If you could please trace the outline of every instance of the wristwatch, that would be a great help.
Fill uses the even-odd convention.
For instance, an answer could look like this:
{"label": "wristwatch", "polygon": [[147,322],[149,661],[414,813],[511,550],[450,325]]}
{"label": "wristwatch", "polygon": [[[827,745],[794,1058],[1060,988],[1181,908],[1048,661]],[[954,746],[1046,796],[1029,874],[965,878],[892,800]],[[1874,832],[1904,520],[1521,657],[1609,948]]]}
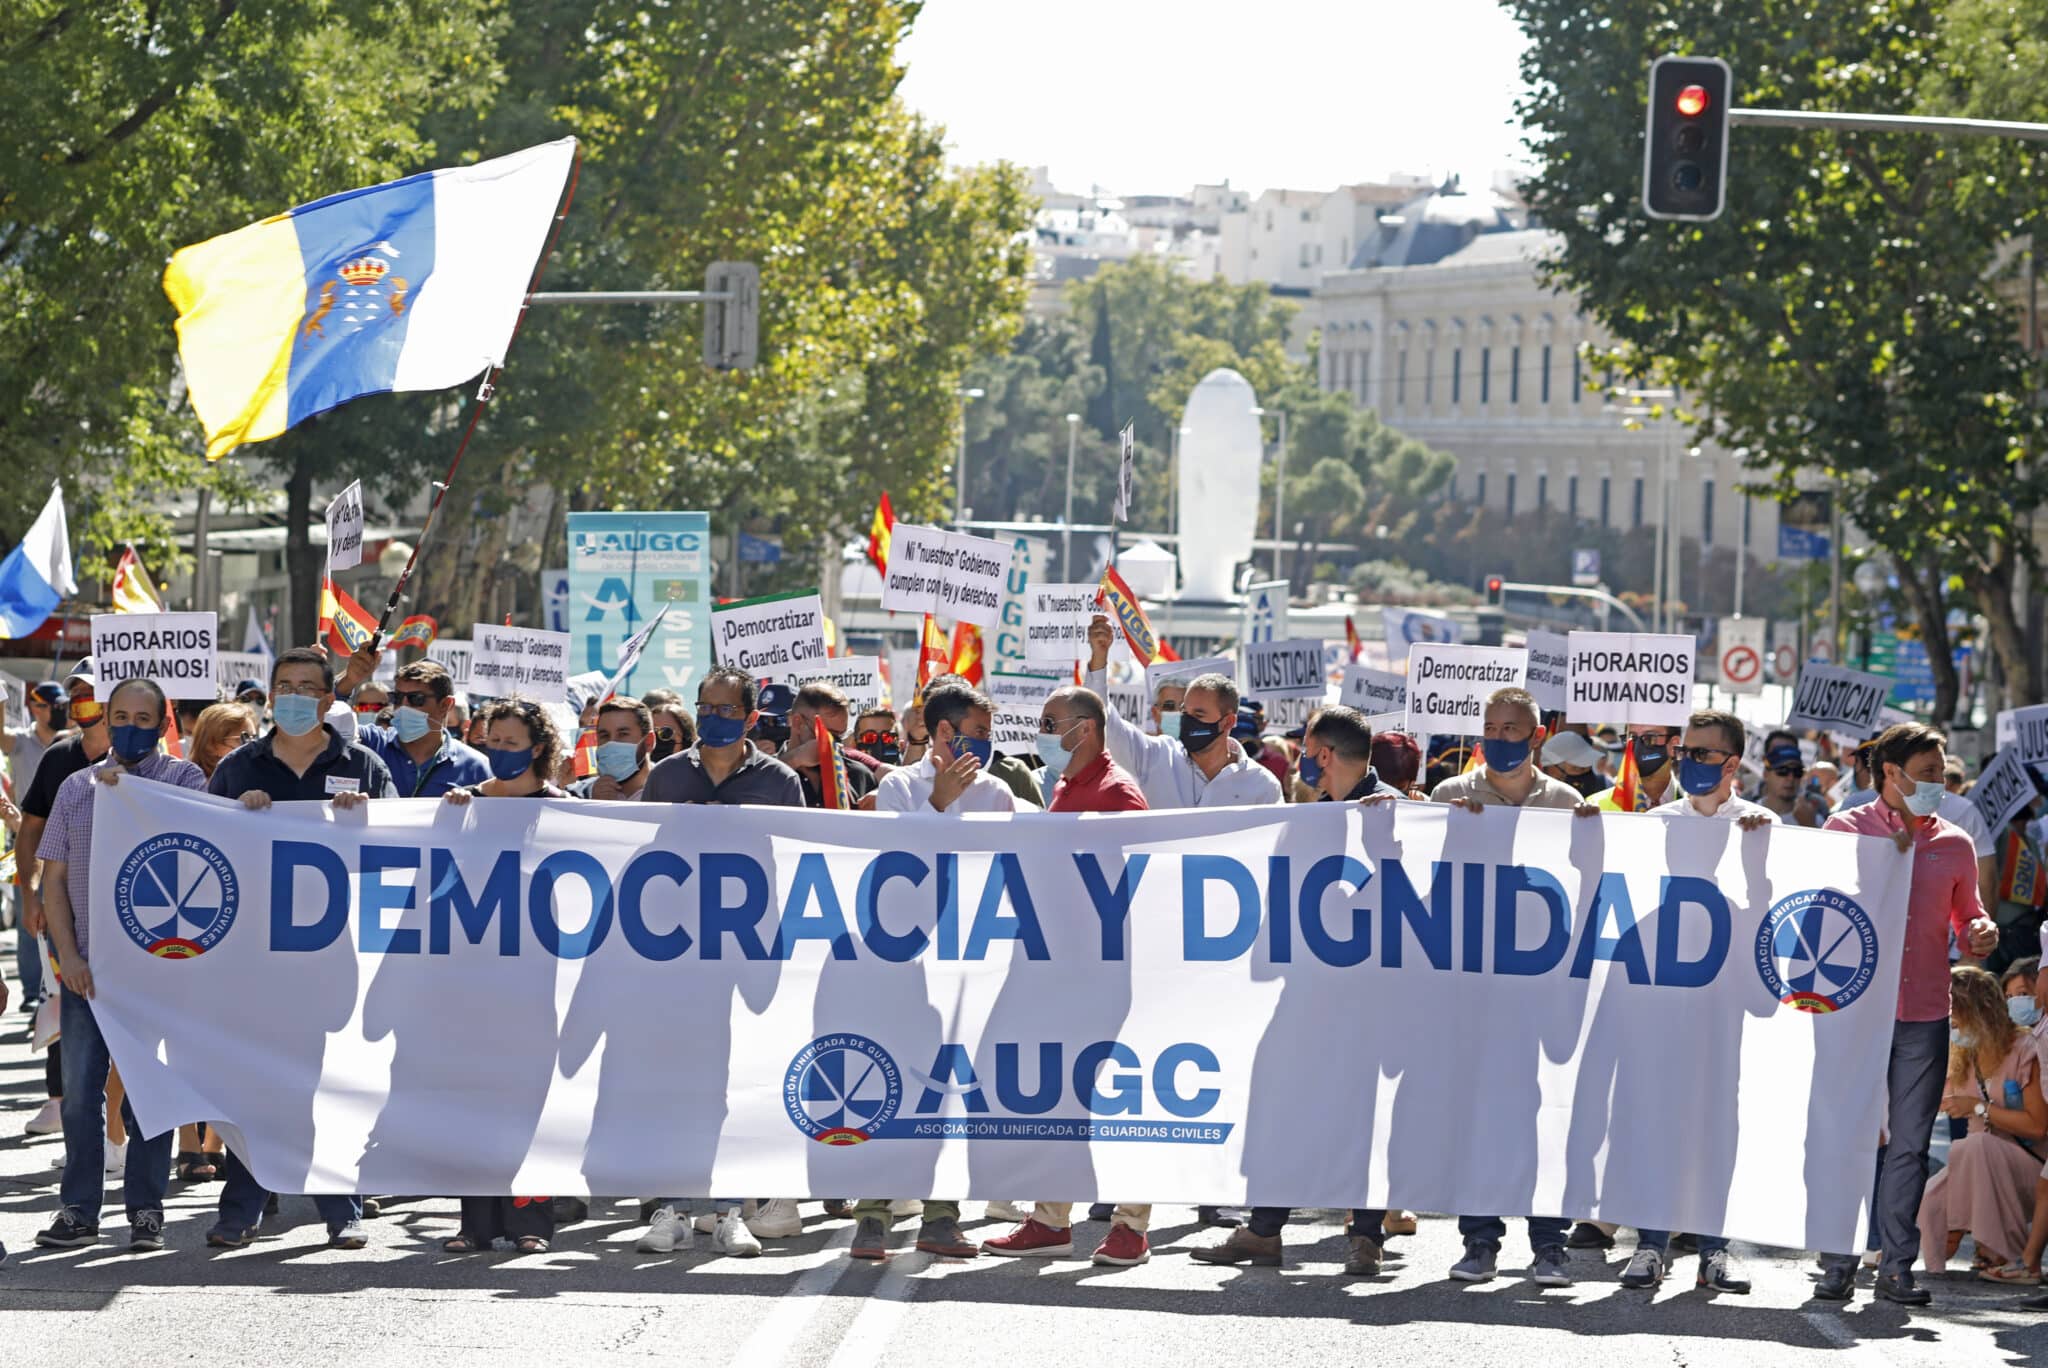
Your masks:
{"label": "wristwatch", "polygon": [[1974,1115],[1979,1118],[1986,1118],[1988,1115],[1987,1107],[1985,1103],[1981,1101],[1974,1108]]}

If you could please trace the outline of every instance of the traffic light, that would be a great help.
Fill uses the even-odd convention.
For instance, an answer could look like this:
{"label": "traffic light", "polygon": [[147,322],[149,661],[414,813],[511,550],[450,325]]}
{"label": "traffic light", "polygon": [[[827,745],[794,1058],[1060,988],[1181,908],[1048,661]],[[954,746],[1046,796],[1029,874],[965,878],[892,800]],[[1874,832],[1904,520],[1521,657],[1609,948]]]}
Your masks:
{"label": "traffic light", "polygon": [[1651,68],[1644,160],[1643,206],[1651,218],[1702,221],[1718,218],[1724,207],[1732,76],[1729,66],[1718,58],[1665,56],[1656,59]]}
{"label": "traffic light", "polygon": [[1498,575],[1488,576],[1485,584],[1487,604],[1491,606],[1500,606],[1504,603],[1505,585],[1504,577]]}
{"label": "traffic light", "polygon": [[759,286],[758,266],[748,262],[715,262],[706,270],[705,293],[729,296],[706,301],[703,320],[703,364],[717,370],[750,369],[756,364],[758,351]]}

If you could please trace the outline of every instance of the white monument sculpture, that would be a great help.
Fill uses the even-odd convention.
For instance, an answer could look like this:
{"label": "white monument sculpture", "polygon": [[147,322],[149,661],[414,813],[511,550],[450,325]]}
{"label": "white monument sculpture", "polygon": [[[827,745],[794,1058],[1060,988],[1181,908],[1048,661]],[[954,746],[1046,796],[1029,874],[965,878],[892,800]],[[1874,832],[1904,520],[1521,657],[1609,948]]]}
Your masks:
{"label": "white monument sculpture", "polygon": [[1235,599],[1233,577],[1236,564],[1250,558],[1259,503],[1259,478],[1263,444],[1252,385],[1234,369],[1219,368],[1206,375],[1192,391],[1183,415],[1178,464],[1178,550],[1183,600],[1226,603]]}

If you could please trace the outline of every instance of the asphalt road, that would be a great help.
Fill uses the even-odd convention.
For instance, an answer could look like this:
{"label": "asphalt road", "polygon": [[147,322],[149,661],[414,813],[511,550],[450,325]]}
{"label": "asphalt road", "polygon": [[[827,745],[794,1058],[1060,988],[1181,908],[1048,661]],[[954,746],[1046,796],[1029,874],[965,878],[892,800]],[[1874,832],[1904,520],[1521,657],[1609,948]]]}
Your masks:
{"label": "asphalt road", "polygon": [[[882,1267],[846,1259],[851,1226],[805,1203],[806,1232],[749,1261],[714,1256],[704,1236],[688,1254],[637,1255],[634,1203],[598,1203],[590,1222],[565,1229],[548,1255],[443,1256],[438,1243],[456,1228],[452,1200],[403,1201],[371,1224],[372,1246],[358,1253],[329,1251],[310,1201],[288,1198],[260,1241],[240,1252],[203,1249],[218,1187],[173,1185],[164,1253],[128,1255],[117,1184],[102,1232],[123,1242],[79,1251],[38,1251],[32,1237],[54,1213],[58,1139],[26,1139],[21,1127],[42,1099],[42,1059],[28,1053],[24,1016],[11,1010],[0,1025],[0,1239],[12,1252],[0,1270],[0,1364],[94,1363],[548,1365],[645,1362],[862,1368],[883,1362],[1234,1365],[1295,1362],[1631,1365],[1980,1365],[2048,1361],[2048,1318],[2018,1310],[2016,1293],[1956,1276],[1929,1280],[1937,1303],[1914,1314],[1861,1294],[1847,1310],[1812,1302],[1810,1257],[1737,1246],[1757,1286],[1746,1298],[1695,1291],[1692,1259],[1683,1257],[1655,1295],[1618,1287],[1626,1252],[1574,1252],[1575,1287],[1542,1291],[1520,1276],[1528,1254],[1516,1222],[1495,1283],[1461,1287],[1444,1279],[1461,1250],[1452,1220],[1426,1216],[1416,1237],[1395,1240],[1381,1278],[1345,1279],[1339,1213],[1315,1212],[1289,1228],[1282,1269],[1210,1269],[1185,1256],[1221,1233],[1196,1229],[1191,1209],[1160,1208],[1151,1263],[1131,1269],[1098,1269],[1081,1260],[938,1260],[911,1251],[916,1221],[898,1223],[899,1252]],[[1091,1223],[1077,1231],[1077,1246],[1090,1250],[1105,1228]],[[970,1218],[968,1229],[985,1237],[1007,1228]]]}

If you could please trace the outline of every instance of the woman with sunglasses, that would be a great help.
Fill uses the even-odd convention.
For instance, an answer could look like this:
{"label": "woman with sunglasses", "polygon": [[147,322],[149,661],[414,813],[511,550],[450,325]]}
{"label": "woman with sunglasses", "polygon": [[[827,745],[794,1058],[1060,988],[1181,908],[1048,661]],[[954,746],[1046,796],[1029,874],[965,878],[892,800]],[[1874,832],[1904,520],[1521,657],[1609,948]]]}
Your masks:
{"label": "woman with sunglasses", "polygon": [[696,744],[697,733],[693,711],[684,698],[673,690],[658,689],[649,691],[641,697],[651,712],[655,742],[650,755],[651,762],[657,764],[673,755],[689,749]]}
{"label": "woman with sunglasses", "polygon": [[[571,798],[569,794],[545,778],[558,772],[567,753],[563,737],[546,708],[535,701],[515,698],[495,700],[478,710],[491,777],[479,784],[449,789],[444,801],[460,807],[477,798]],[[459,1233],[442,1243],[444,1252],[461,1255],[489,1250],[498,1238],[510,1239],[519,1254],[547,1253],[555,1233],[556,1221],[552,1197],[461,1197]]]}

